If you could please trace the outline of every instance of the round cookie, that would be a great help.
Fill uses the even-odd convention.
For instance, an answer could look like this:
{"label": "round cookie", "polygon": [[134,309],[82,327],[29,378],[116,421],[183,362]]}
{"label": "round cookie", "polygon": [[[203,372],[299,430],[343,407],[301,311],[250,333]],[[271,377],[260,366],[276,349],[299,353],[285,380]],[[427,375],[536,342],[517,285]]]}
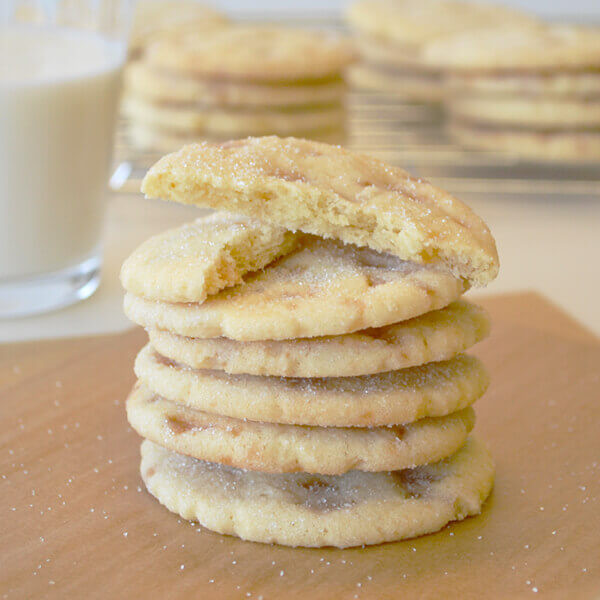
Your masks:
{"label": "round cookie", "polygon": [[192,368],[224,370],[228,373],[292,377],[349,377],[402,369],[435,361],[446,360],[467,349],[488,335],[490,326],[488,315],[482,308],[459,300],[442,309],[391,325],[344,335],[273,341],[240,342],[224,338],[193,338],[178,336],[163,330],[149,329],[150,343],[162,356]]}
{"label": "round cookie", "polygon": [[173,102],[190,105],[207,106],[214,105],[222,107],[227,106],[261,107],[301,106],[310,107],[343,103],[346,87],[341,77],[333,77],[327,80],[294,85],[271,82],[259,83],[244,81],[235,81],[219,79],[202,79],[170,74],[153,68],[144,61],[139,61],[128,66],[125,72],[125,87],[134,95],[155,102]]}
{"label": "round cookie", "polygon": [[447,88],[452,95],[498,96],[543,97],[560,98],[564,96],[572,99],[579,98],[600,98],[600,72],[563,72],[494,73],[487,74],[477,73],[450,73],[446,79]]}
{"label": "round cookie", "polygon": [[343,334],[405,320],[445,306],[459,297],[466,289],[464,282],[440,267],[419,265],[371,250],[311,236],[307,236],[299,242],[297,248],[262,271],[246,276],[243,283],[212,296],[200,305],[151,301],[129,293],[125,295],[124,310],[131,320],[147,328],[164,329],[180,335],[202,338],[225,337],[241,341],[283,339]]}
{"label": "round cookie", "polygon": [[241,419],[297,425],[310,425],[330,427],[368,427],[408,423],[427,417],[443,416],[471,405],[485,392],[489,379],[481,362],[473,357],[462,354],[450,360],[369,376],[308,379],[252,376],[248,375],[228,375],[220,371],[191,369],[164,358],[147,345],[138,354],[135,364],[135,372],[142,384],[154,393],[167,399],[205,412]]}
{"label": "round cookie", "polygon": [[210,107],[205,108],[165,103],[153,103],[129,93],[123,100],[123,111],[132,120],[150,126],[168,130],[176,133],[217,135],[222,136],[232,135],[236,136],[270,134],[288,135],[296,133],[306,133],[317,130],[343,127],[346,117],[345,109],[341,106],[313,107],[295,110],[271,109],[245,109]]}
{"label": "round cookie", "polygon": [[426,418],[410,424],[371,428],[343,427],[317,427],[255,422],[206,413],[161,398],[139,384],[132,391],[127,401],[127,417],[130,424],[141,436],[173,451],[209,461],[262,472],[301,472],[330,474],[341,474],[351,470],[374,471],[395,470],[433,462],[449,456],[462,446],[475,421],[475,414],[471,406],[446,416]]}
{"label": "round cookie", "polygon": [[177,302],[203,302],[207,297],[223,289],[241,283],[244,275],[263,268],[280,256],[287,254],[294,249],[299,239],[299,235],[250,218],[220,212],[201,218],[193,222],[152,237],[139,246],[124,262],[121,269],[121,283],[127,291],[149,299]]}
{"label": "round cookie", "polygon": [[409,102],[438,102],[442,95],[442,85],[439,78],[429,73],[401,72],[394,74],[388,69],[381,69],[374,65],[366,63],[353,65],[347,69],[347,80],[352,87],[361,90],[372,92],[384,93],[396,96]]}
{"label": "round cookie", "polygon": [[461,120],[467,120],[499,127],[504,126],[516,128],[566,130],[579,128],[584,129],[600,128],[600,100],[583,99],[523,97],[494,97],[475,96],[471,97],[457,97],[448,102],[446,107],[451,117]]}
{"label": "round cookie", "polygon": [[303,473],[289,474],[270,474],[246,471],[198,460],[171,452],[148,441],[144,441],[141,448],[141,474],[148,491],[171,511],[186,519],[194,520],[211,530],[259,542],[312,547],[332,546],[345,547],[381,543],[414,537],[437,531],[450,522],[478,514],[493,485],[494,465],[487,448],[475,438],[469,438],[464,446],[453,456],[438,463],[396,472],[370,473],[353,471],[340,476],[317,476]]}
{"label": "round cookie", "polygon": [[537,25],[537,21],[526,13],[502,6],[456,0],[359,0],[351,4],[347,12],[347,19],[350,25],[357,30],[370,35],[405,44],[421,45],[442,38],[455,35],[462,32],[503,25],[509,27]]}
{"label": "round cookie", "polygon": [[447,126],[449,134],[459,143],[467,147],[502,152],[534,161],[551,161],[596,162],[600,157],[600,131],[542,131],[507,129],[481,126],[476,123],[471,123],[460,121],[451,121]]}
{"label": "round cookie", "polygon": [[206,33],[185,35],[155,44],[147,51],[147,59],[151,65],[161,69],[207,78],[259,81],[301,81],[325,79],[338,75],[354,58],[353,46],[341,36],[330,33],[280,26],[237,25]]}
{"label": "round cookie", "polygon": [[443,262],[457,275],[475,285],[485,285],[497,276],[498,260],[494,239],[483,221],[464,204],[439,188],[370,156],[353,153],[342,148],[307,140],[271,137],[250,138],[217,144],[206,143],[191,145],[158,161],[147,173],[142,184],[142,190],[147,196],[227,210],[277,224],[293,231],[298,230],[367,247],[422,264]]}
{"label": "round cookie", "polygon": [[553,25],[555,26],[506,28],[502,27],[486,28],[471,31],[445,39],[435,41],[424,50],[423,59],[433,67],[442,68],[451,72],[496,73],[510,73],[555,72],[561,70],[571,70],[596,69],[600,61],[600,29],[582,26]]}

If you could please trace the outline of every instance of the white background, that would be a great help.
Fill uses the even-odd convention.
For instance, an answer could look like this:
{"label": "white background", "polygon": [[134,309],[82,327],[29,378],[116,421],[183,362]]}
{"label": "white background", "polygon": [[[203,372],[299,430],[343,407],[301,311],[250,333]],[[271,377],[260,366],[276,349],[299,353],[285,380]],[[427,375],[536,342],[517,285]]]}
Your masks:
{"label": "white background", "polygon": [[[286,1],[276,0],[207,0],[212,4],[234,14],[251,16],[256,15],[264,16],[266,12],[276,15],[298,15],[307,16],[334,15],[339,12],[348,4],[348,0],[290,0]],[[600,0],[495,0],[495,2],[517,7],[531,11],[543,16],[554,17],[566,16],[575,20],[584,20],[591,15],[600,21]],[[478,0],[485,3],[487,0]]]}

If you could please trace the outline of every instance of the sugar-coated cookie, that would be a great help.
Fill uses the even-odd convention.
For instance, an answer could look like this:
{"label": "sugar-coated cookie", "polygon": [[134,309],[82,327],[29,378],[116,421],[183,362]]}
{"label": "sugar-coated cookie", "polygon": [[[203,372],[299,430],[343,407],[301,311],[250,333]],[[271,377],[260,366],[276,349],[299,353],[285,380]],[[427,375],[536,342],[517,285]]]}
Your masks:
{"label": "sugar-coated cookie", "polygon": [[372,473],[353,471],[340,476],[325,476],[302,473],[292,474],[269,474],[241,470],[180,455],[147,441],[142,444],[141,474],[147,488],[168,509],[186,519],[197,521],[208,529],[253,541],[312,547],[332,546],[345,547],[379,543],[409,538],[437,531],[449,522],[480,513],[484,502],[492,489],[495,466],[486,447],[475,438],[470,438],[456,454],[438,463],[395,472]]}
{"label": "sugar-coated cookie", "polygon": [[242,213],[285,227],[364,246],[418,263],[443,262],[458,276],[476,285],[486,285],[497,275],[498,259],[494,240],[483,220],[464,204],[446,192],[421,179],[410,176],[407,172],[369,156],[353,153],[342,148],[307,140],[272,137],[249,138],[219,144],[207,143],[191,145],[161,159],[148,171],[141,189],[148,196]]}

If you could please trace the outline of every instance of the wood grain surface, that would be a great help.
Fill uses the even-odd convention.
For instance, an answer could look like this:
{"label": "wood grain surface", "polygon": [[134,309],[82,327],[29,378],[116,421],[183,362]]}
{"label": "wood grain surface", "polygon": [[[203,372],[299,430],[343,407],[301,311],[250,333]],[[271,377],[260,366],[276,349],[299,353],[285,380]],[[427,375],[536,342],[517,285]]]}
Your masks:
{"label": "wood grain surface", "polygon": [[215,534],[176,518],[144,491],[138,472],[140,438],[125,423],[124,399],[133,381],[132,360],[146,337],[140,329],[122,335],[0,346],[0,591],[3,598],[324,598],[600,598],[600,343],[581,326],[533,293],[484,300],[494,319],[493,335],[474,351],[487,363],[494,380],[488,394],[477,403],[478,433],[489,443],[497,462],[496,487],[481,516],[448,526],[439,533],[412,540],[362,549],[295,549],[257,544]]}

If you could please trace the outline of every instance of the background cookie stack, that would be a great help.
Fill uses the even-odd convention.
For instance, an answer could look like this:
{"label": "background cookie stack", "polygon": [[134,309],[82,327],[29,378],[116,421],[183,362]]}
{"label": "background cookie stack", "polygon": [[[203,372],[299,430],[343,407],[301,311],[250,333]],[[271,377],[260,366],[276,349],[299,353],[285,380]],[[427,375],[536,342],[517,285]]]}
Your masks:
{"label": "background cookie stack", "polygon": [[168,37],[176,37],[184,33],[193,31],[198,32],[221,26],[227,23],[227,18],[215,9],[196,0],[137,0],[135,10],[130,39],[129,52],[130,59],[138,59],[142,56],[144,49],[161,38]]}
{"label": "background cookie stack", "polygon": [[503,29],[474,32],[436,43],[427,50],[426,57],[430,63],[448,71],[448,90],[446,101],[450,132],[461,142],[469,146],[509,152],[515,155],[536,159],[597,160],[600,156],[600,29],[581,27],[554,26],[545,28],[508,30]]}
{"label": "background cookie stack", "polygon": [[350,6],[347,13],[347,20],[355,35],[356,42],[362,61],[349,69],[349,81],[355,88],[373,91],[387,92],[405,101],[432,103],[441,101],[443,96],[442,71],[439,65],[429,63],[423,60],[423,51],[431,42],[451,36],[464,31],[475,31],[483,27],[532,23],[534,19],[512,9],[495,5],[449,0],[360,0]]}
{"label": "background cookie stack", "polygon": [[309,134],[313,137],[340,139],[345,122],[343,71],[353,57],[353,51],[348,42],[333,34],[278,27],[247,25],[171,36],[150,46],[141,60],[133,64],[126,72],[124,110],[130,120],[130,138],[137,147],[161,150],[174,149],[191,140],[267,134]]}
{"label": "background cookie stack", "polygon": [[311,141],[270,137],[190,146],[162,159],[148,172],[142,188],[146,195],[243,214],[217,213],[146,241],[124,264],[122,272],[127,316],[148,329],[150,342],[137,357],[135,369],[139,379],[127,402],[128,421],[146,440],[142,445],[142,476],[150,492],[174,512],[214,530],[251,540],[308,546],[373,544],[433,532],[452,520],[478,513],[493,484],[493,463],[483,444],[468,435],[474,424],[473,404],[487,388],[487,376],[479,360],[460,353],[487,335],[489,324],[485,312],[459,298],[471,284],[484,285],[496,276],[498,265],[494,241],[483,221],[449,194],[375,159]]}

